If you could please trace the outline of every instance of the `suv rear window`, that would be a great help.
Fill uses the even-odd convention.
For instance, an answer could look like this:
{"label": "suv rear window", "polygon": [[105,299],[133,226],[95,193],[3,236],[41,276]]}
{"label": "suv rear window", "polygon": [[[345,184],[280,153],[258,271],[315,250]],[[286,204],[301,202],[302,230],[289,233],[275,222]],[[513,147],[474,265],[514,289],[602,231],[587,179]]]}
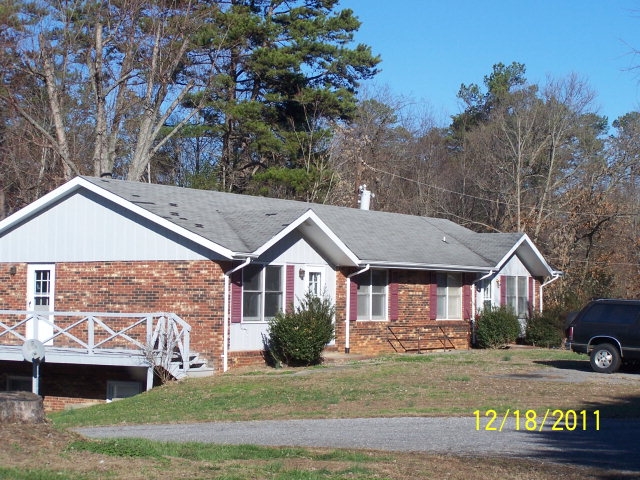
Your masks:
{"label": "suv rear window", "polygon": [[633,305],[596,304],[588,311],[583,322],[590,323],[628,324],[632,324],[636,322],[638,318],[639,310],[637,306]]}

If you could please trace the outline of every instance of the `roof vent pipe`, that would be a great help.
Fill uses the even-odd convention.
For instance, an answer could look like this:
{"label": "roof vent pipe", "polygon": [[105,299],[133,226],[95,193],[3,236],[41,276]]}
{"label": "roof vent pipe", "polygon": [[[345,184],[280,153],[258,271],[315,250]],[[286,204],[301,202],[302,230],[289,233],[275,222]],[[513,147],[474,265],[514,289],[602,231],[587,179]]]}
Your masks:
{"label": "roof vent pipe", "polygon": [[370,204],[371,198],[373,198],[376,196],[371,191],[367,190],[366,185],[362,185],[359,187],[360,197],[359,202],[361,210],[370,210]]}

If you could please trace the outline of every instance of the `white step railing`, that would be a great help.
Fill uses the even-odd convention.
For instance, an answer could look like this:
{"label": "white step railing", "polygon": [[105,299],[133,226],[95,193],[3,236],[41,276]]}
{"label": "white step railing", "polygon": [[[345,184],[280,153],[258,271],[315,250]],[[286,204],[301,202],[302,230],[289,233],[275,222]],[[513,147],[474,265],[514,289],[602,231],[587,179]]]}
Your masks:
{"label": "white step railing", "polygon": [[54,312],[7,310],[0,310],[0,346],[22,345],[26,339],[35,338],[43,342],[47,348],[68,349],[90,355],[111,354],[122,352],[135,352],[143,357],[150,365],[163,367],[180,377],[187,374],[190,362],[190,325],[173,313],[122,313],[90,312]]}

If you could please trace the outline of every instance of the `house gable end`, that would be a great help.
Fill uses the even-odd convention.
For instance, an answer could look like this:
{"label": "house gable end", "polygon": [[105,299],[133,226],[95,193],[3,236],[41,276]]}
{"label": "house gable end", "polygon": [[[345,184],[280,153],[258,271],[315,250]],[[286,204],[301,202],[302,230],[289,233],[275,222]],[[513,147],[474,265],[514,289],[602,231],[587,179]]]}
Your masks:
{"label": "house gable end", "polygon": [[174,260],[221,259],[225,257],[187,238],[93,192],[85,189],[77,189],[47,203],[37,210],[15,222],[1,234],[0,261],[17,261],[30,262],[53,261],[59,262],[68,261]]}
{"label": "house gable end", "polygon": [[294,232],[298,233],[316,251],[326,259],[330,263],[334,265],[347,266],[354,266],[360,263],[359,259],[342,241],[312,210],[309,210],[294,221],[287,225],[277,234],[255,251],[252,254],[259,256],[272,249]]}

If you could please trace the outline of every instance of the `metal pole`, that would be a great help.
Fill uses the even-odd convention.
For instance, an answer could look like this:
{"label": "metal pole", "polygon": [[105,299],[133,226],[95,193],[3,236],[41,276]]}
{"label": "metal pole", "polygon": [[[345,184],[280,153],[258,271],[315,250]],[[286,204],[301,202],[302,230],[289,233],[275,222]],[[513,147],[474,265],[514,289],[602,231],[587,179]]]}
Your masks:
{"label": "metal pole", "polygon": [[36,394],[39,394],[39,373],[40,361],[36,359],[34,359],[32,363],[33,363],[32,374],[32,392]]}

